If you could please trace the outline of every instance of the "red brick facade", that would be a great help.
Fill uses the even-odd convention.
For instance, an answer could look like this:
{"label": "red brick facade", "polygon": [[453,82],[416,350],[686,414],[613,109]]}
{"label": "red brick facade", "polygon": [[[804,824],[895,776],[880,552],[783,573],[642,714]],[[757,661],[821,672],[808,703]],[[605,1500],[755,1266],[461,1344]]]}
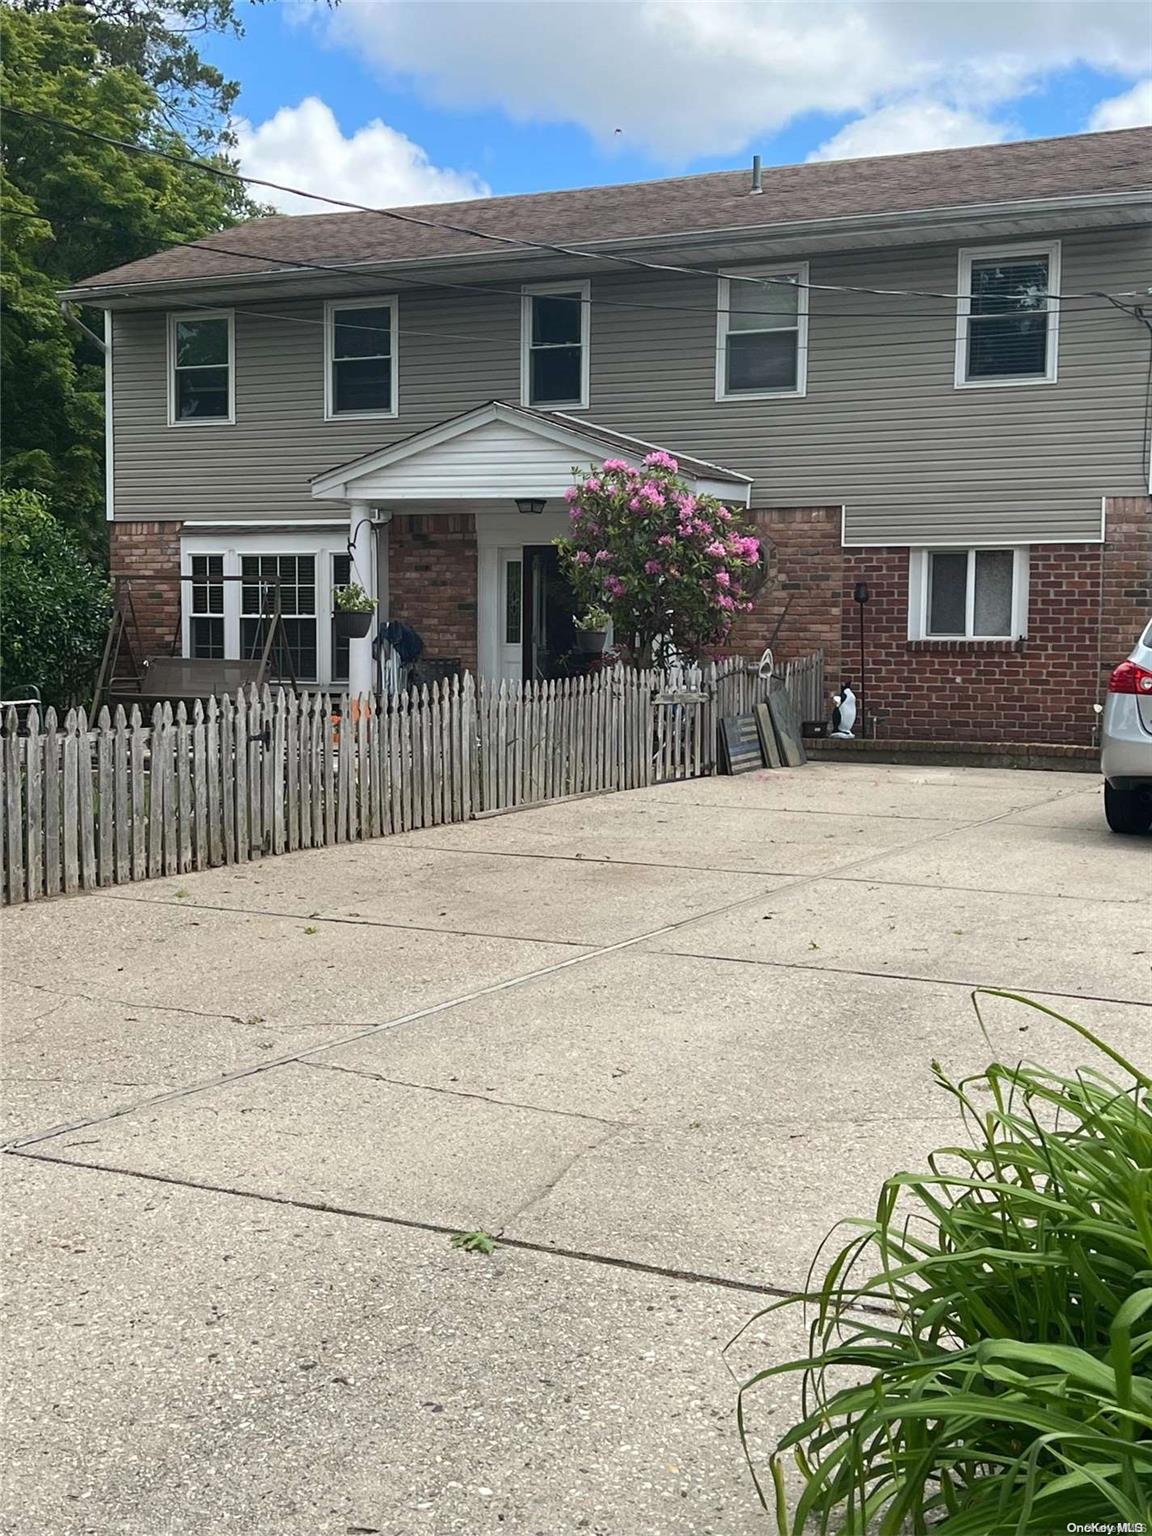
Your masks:
{"label": "red brick facade", "polygon": [[839,606],[843,552],[841,546],[842,508],[836,505],[754,511],[750,516],[769,555],[769,579],[751,614],[742,617],[734,629],[727,649],[734,654],[757,655],[770,643],[781,656],[795,656],[823,649],[828,676],[839,675],[841,630]]}
{"label": "red brick facade", "polygon": [[474,517],[470,514],[440,514],[425,516],[395,516],[388,527],[390,616],[410,626],[423,637],[427,657],[440,659],[459,658],[464,668],[475,671],[477,663],[477,597],[478,559]]}
{"label": "red brick facade", "polygon": [[[754,512],[754,519],[770,553],[770,578],[754,609],[735,628],[729,650],[755,656],[770,642],[782,657],[824,650],[829,694],[846,678],[860,685],[858,607],[851,598],[855,582],[866,581],[871,595],[865,611],[865,717],[867,734],[887,738],[1086,744],[1093,741],[1096,703],[1113,666],[1128,653],[1152,610],[1152,497],[1127,497],[1107,502],[1105,544],[1033,545],[1029,555],[1029,633],[1022,643],[908,640],[908,548],[842,549],[839,506],[810,506]],[[477,542],[472,515],[395,516],[388,530],[390,614],[418,630],[432,658],[458,658],[468,670],[477,665]],[[129,579],[145,650],[168,650],[179,616],[180,523],[114,522],[111,531],[112,574]]]}
{"label": "red brick facade", "polygon": [[1089,743],[1093,738],[1101,553],[1098,545],[1040,545],[1029,552],[1029,635],[1023,642],[908,640],[909,551],[905,548],[844,551],[843,672],[860,691],[858,605],[851,599],[855,582],[866,581],[870,596],[865,613],[864,703],[867,734],[882,738]]}
{"label": "red brick facade", "polygon": [[132,608],[136,617],[140,642],[145,655],[170,652],[180,616],[180,551],[181,523],[165,521],[113,522],[110,526],[110,571],[114,582],[130,587]]}
{"label": "red brick facade", "polygon": [[1106,539],[1103,551],[1102,582],[1103,597],[1099,643],[1102,681],[1106,679],[1112,668],[1130,652],[1136,639],[1152,616],[1152,497],[1110,498],[1107,504]]}

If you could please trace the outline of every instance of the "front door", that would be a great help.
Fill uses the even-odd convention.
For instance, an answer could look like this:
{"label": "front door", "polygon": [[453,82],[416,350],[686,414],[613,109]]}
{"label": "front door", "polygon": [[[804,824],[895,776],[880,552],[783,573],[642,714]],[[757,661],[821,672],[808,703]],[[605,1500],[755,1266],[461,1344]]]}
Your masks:
{"label": "front door", "polygon": [[576,599],[559,563],[558,552],[553,545],[523,547],[523,599],[522,674],[525,680],[549,680],[568,675],[571,670],[576,648],[576,633],[573,621],[576,609]]}

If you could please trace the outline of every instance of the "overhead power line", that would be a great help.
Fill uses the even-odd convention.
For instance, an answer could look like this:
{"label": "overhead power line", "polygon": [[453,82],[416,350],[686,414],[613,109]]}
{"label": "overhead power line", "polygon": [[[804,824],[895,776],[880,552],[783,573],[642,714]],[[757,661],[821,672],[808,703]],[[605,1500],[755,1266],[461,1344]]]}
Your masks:
{"label": "overhead power line", "polygon": [[[861,285],[802,283],[786,277],[759,276],[679,264],[654,262],[645,259],[520,236],[507,236],[450,221],[389,209],[382,209],[227,170],[206,161],[84,129],[57,117],[8,106],[9,113],[132,153],[152,157],[226,181],[280,192],[335,207],[426,228],[449,232],[518,249],[534,249],[586,260],[600,260],[658,273],[716,278],[765,287],[785,285],[823,291],[865,294],[882,297],[913,297],[955,301],[969,295],[925,290],[880,288]],[[1100,291],[1083,294],[1048,295],[1052,301],[1109,297]]]}

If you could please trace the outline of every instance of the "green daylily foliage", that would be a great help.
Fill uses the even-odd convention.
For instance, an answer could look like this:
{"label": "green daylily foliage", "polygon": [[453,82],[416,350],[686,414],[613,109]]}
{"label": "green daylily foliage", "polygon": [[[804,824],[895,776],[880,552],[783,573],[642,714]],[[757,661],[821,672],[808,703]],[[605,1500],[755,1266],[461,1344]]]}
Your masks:
{"label": "green daylily foliage", "polygon": [[[938,1536],[1039,1536],[1079,1523],[1147,1523],[1152,1507],[1152,1079],[1082,1026],[1022,997],[1015,999],[1063,1022],[1108,1057],[1118,1077],[1087,1068],[1067,1077],[1037,1065],[993,1063],[976,1079],[953,1084],[936,1065],[936,1081],[957,1103],[970,1139],[936,1151],[924,1172],[899,1174],[885,1182],[873,1220],[852,1222],[855,1232],[816,1279],[815,1263],[803,1303],[812,1308],[808,1355],[761,1370],[741,1388],[737,1416],[759,1494],[785,1536],[809,1532],[878,1536],[930,1532]],[[758,1384],[776,1376],[796,1376],[802,1385],[802,1416],[779,1440],[765,1478],[753,1463],[748,1426]],[[798,1493],[785,1472],[791,1462],[799,1474]]]}

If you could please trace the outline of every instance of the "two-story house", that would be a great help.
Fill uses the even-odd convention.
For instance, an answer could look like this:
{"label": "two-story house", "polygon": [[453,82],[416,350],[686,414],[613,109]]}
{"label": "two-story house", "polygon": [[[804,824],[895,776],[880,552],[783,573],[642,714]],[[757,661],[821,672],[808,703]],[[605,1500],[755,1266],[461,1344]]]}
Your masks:
{"label": "two-story house", "polygon": [[177,633],[188,657],[242,656],[260,636],[261,589],[276,582],[299,680],[370,687],[369,641],[338,642],[330,624],[333,587],[354,575],[390,616],[421,632],[429,654],[510,679],[548,671],[569,617],[550,542],[566,529],[564,494],[574,467],[666,448],[690,482],[750,511],[769,549],[773,575],[733,642],[753,654],[772,635],[783,654],[825,648],[831,679],[860,680],[860,583],[867,585],[862,655],[869,716],[882,736],[1090,741],[1100,680],[1147,620],[1150,543],[1149,452],[1152,397],[1152,129],[740,172],[384,212],[263,218],[91,278],[64,296],[106,310],[111,568],[132,580],[135,607],[157,649]]}

